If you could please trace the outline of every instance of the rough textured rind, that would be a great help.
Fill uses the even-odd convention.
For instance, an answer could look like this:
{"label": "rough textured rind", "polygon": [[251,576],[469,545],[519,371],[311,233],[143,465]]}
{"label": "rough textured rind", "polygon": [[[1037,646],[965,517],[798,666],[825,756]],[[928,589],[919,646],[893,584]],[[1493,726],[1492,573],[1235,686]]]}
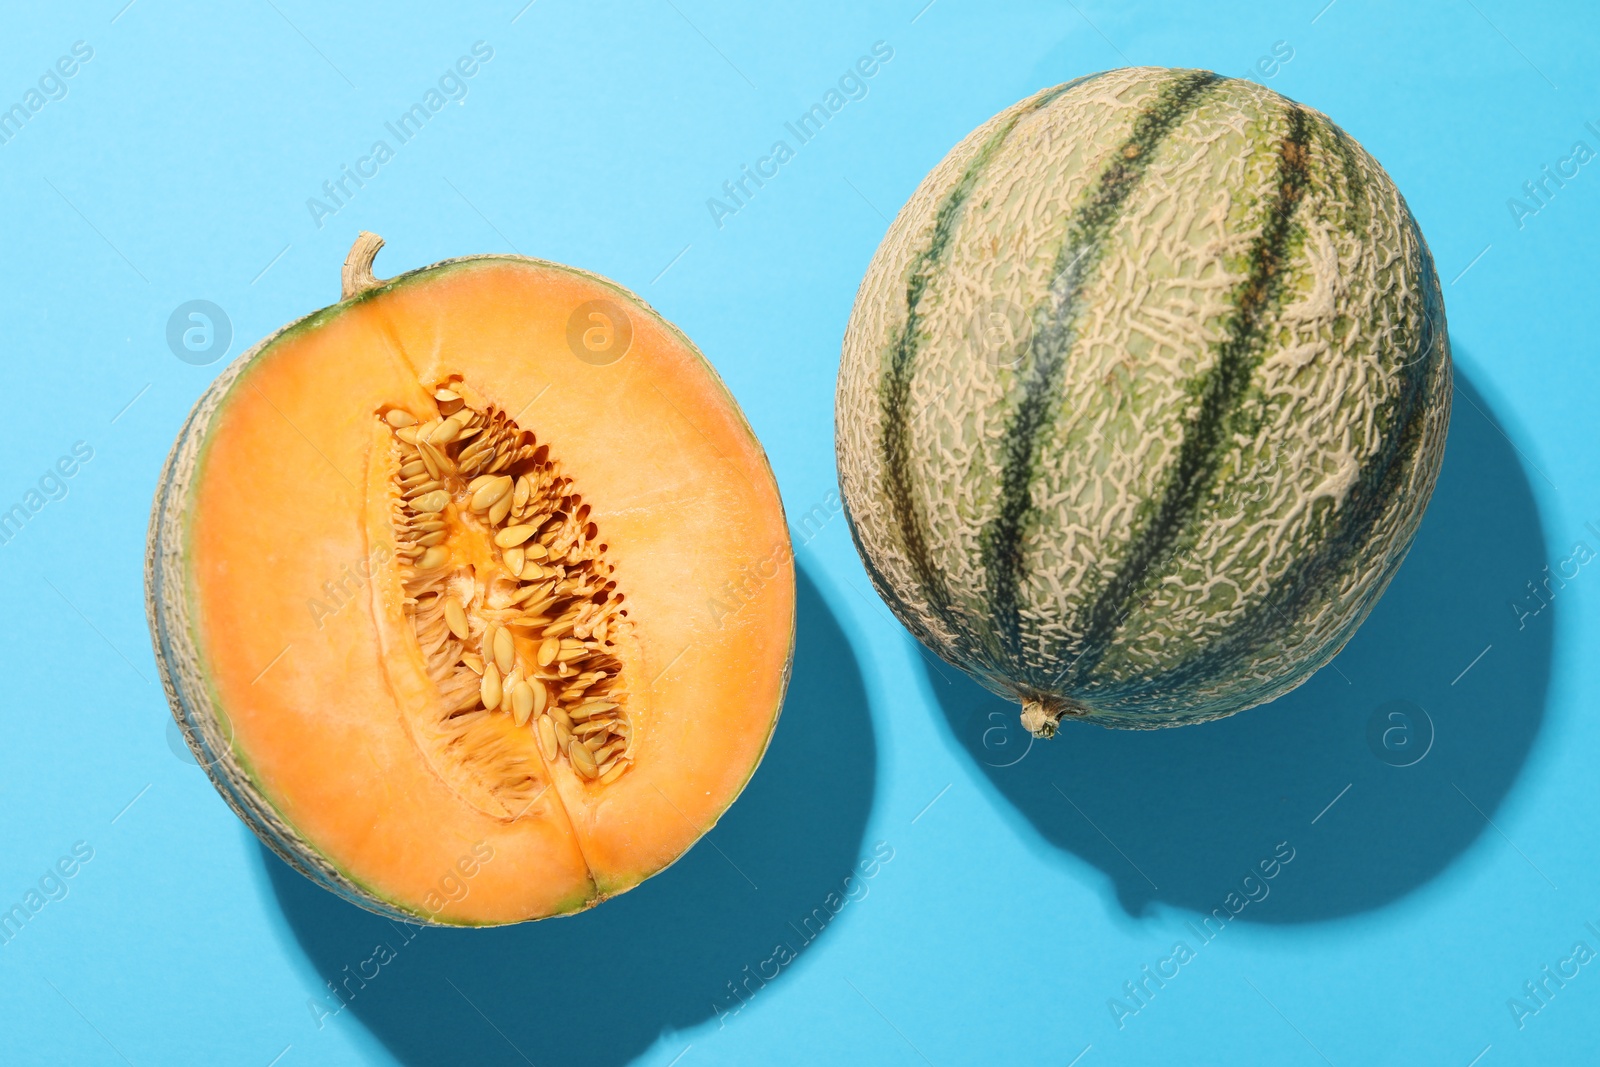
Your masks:
{"label": "rough textured rind", "polygon": [[1430,254],[1404,201],[1380,166],[1327,118],[1254,84],[1193,71],[1140,68],[1109,72],[1030,97],[975,130],[930,173],[892,224],[862,283],[844,342],[835,415],[841,488],[852,531],[876,588],[917,637],[996,691],[1111,726],[1154,727],[1216,718],[1274,698],[1302,682],[1342,647],[1382,593],[1412,541],[1438,471],[1450,412],[1450,362],[1442,301]]}
{"label": "rough textured rind", "polygon": [[282,328],[239,357],[215,379],[191,411],[165,463],[150,520],[145,564],[146,612],[153,639],[155,656],[168,702],[190,748],[228,805],[280,858],[309,879],[354,904],[388,918],[425,923],[425,918],[381,901],[336,868],[325,856],[306,848],[254,780],[232,746],[226,715],[208,686],[192,624],[185,568],[185,535],[191,484],[204,446],[206,431],[233,386],[250,368],[256,356],[290,332],[311,323],[326,312],[317,312]]}

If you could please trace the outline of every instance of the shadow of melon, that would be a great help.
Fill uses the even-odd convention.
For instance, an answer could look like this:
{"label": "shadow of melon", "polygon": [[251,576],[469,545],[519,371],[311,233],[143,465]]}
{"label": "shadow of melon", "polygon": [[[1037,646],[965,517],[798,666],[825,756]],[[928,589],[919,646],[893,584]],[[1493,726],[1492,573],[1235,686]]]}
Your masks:
{"label": "shadow of melon", "polygon": [[[349,1006],[322,1025],[348,1025],[353,1015],[405,1064],[627,1063],[649,1048],[664,1031],[684,1029],[740,1010],[732,985],[751,1003],[774,994],[752,978],[782,941],[803,955],[809,938],[828,936],[816,914],[857,863],[875,784],[876,754],[863,679],[849,642],[810,579],[798,571],[797,644],[791,684],[770,750],[744,793],[715,828],[675,865],[632,891],[578,916],[481,931],[393,925],[320,890],[261,847],[261,859],[287,925],[309,962],[308,995],[325,1012],[339,1007],[322,982],[342,983],[360,970],[377,976],[348,985]],[[304,1043],[315,1042],[317,1012],[307,1006]],[[388,962],[370,963],[379,944],[393,952]]]}
{"label": "shadow of melon", "polygon": [[1542,581],[1549,558],[1532,489],[1515,449],[1457,363],[1456,397],[1441,476],[1415,543],[1386,594],[1340,655],[1306,684],[1274,702],[1213,723],[1151,732],[1115,731],[1068,723],[1053,741],[1032,742],[1017,723],[1018,709],[927,654],[921,658],[956,745],[980,766],[1008,812],[1044,846],[1064,849],[1105,872],[1126,912],[1137,916],[1157,901],[1204,914],[1222,906],[1246,875],[1286,840],[1295,857],[1238,912],[1238,919],[1279,924],[1327,919],[1381,907],[1426,883],[1484,834],[1527,757],[1544,716],[1551,666],[1555,600],[1538,614],[1520,619],[1511,602],[1537,606],[1526,585]]}

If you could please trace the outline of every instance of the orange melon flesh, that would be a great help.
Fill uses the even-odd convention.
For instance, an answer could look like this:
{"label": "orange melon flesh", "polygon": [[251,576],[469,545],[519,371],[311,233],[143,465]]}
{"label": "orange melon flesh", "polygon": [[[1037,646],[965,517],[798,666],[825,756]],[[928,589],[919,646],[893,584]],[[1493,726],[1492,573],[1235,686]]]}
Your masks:
{"label": "orange melon flesh", "polygon": [[[794,581],[786,527],[770,466],[726,389],[688,340],[628,294],[592,276],[531,260],[489,257],[448,263],[407,275],[304,321],[270,342],[236,380],[215,414],[193,477],[185,550],[190,617],[215,708],[226,719],[235,757],[295,836],[373,898],[410,915],[447,923],[504,924],[582,909],[635,885],[685,852],[734,800],[764,753],[780,706],[793,639]],[[389,476],[378,415],[397,406],[423,412],[439,383],[457,378],[536,435],[591,509],[631,625],[631,767],[609,784],[587,779],[526,741],[534,777],[549,786],[514,817],[487,810],[439,771],[409,724],[429,697],[425,676],[401,663],[398,562],[383,543],[377,487]],[[623,359],[601,367],[576,357],[567,340],[572,310],[594,299],[627,307],[633,336]]]}

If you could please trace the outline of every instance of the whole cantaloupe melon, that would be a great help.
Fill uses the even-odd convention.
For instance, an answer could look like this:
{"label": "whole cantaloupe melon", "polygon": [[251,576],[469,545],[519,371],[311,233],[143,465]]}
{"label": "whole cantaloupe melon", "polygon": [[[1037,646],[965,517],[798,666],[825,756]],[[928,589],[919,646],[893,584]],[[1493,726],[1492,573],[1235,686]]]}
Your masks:
{"label": "whole cantaloupe melon", "polygon": [[860,288],[845,339],[836,398],[840,487],[853,535],[875,587],[909,629],[942,657],[1023,704],[1023,724],[1044,737],[1066,716],[1118,727],[1149,728],[1215,719],[1272,699],[1297,686],[1338,653],[1379,598],[1408,550],[1437,477],[1450,414],[1451,366],[1442,298],[1430,253],[1404,200],[1377,162],[1326,117],[1260,86],[1203,71],[1138,68],[1093,75],[1037,94],[1003,111],[969,135],[928,175],[890,227]]}

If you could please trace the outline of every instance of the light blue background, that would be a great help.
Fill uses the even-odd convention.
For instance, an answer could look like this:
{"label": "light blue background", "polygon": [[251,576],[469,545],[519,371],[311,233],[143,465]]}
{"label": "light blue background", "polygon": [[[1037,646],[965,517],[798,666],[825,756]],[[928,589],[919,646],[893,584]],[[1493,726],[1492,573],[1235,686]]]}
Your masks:
{"label": "light blue background", "polygon": [[[1506,201],[1600,126],[1599,17],[1592,6],[1457,0],[1412,4],[983,3],[973,0],[737,5],[701,0],[375,5],[353,14],[303,0],[107,3],[10,6],[0,40],[0,103],[11,104],[80,39],[94,56],[0,151],[0,347],[10,384],[0,508],[16,502],[79,440],[94,456],[7,545],[0,643],[7,685],[0,756],[0,908],[11,906],[80,840],[94,856],[0,953],[0,1061],[35,1064],[653,1063],[1450,1064],[1572,1063],[1594,1055],[1600,1021],[1600,963],[1584,967],[1520,1028],[1506,1002],[1600,926],[1600,722],[1595,715],[1598,578],[1582,565],[1537,615],[1528,588],[1582,543],[1600,550],[1594,323],[1600,169],[1589,163],[1520,227]],[[1332,668],[1280,704],[1167,735],[1111,734],[1079,727],[1028,753],[1006,710],[925,658],[871,592],[839,516],[797,536],[803,610],[796,680],[771,757],[723,825],[673,870],[594,914],[510,931],[404,933],[313,889],[260,849],[194,765],[175,754],[142,614],[142,561],[149,503],[161,461],[188,408],[226,361],[196,367],[176,359],[164,340],[168,315],[185,300],[214,300],[232,318],[232,357],[277,326],[336,298],[339,264],[358,228],[385,235],[380,275],[466,253],[515,250],[603,272],[638,292],[695,338],[726,379],[768,449],[792,519],[831,512],[833,377],[854,289],[887,223],[926,171],[981,119],[1042,86],[1129,62],[1245,72],[1281,41],[1294,57],[1261,81],[1333,116],[1385,164],[1421,221],[1443,280],[1461,387],[1441,489],[1414,552],[1377,614]],[[305,205],[478,40],[494,47],[461,106],[449,106],[320,229]],[[895,57],[737,216],[716,227],[705,204],[880,39]],[[742,1003],[728,989],[762,962],[880,840],[894,855],[777,978]],[[1392,699],[1426,707],[1438,734],[1422,763],[1394,769],[1367,746],[1368,719]],[[1190,929],[1284,840],[1296,856],[1210,945]],[[1196,956],[1119,1028],[1108,1002],[1181,939]],[[345,1011],[319,1020],[312,1005],[382,939],[398,952]]]}

